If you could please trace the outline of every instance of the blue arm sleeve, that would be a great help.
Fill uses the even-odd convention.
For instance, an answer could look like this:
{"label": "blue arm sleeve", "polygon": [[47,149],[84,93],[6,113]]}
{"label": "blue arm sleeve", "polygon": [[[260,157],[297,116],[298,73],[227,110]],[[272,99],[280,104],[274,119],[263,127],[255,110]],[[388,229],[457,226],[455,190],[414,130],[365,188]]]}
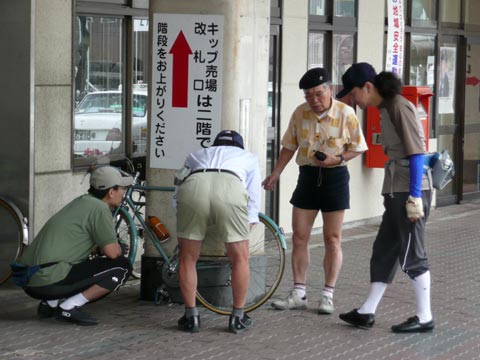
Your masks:
{"label": "blue arm sleeve", "polygon": [[414,154],[409,157],[410,182],[409,191],[409,195],[413,197],[417,198],[421,197],[421,189],[423,173],[424,158],[424,154]]}

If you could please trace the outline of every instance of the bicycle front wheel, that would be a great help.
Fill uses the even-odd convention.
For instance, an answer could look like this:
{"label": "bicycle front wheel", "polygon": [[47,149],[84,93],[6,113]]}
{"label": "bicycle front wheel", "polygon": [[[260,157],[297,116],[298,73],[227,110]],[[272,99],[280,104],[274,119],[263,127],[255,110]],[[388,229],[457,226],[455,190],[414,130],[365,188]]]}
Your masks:
{"label": "bicycle front wheel", "polygon": [[[285,254],[283,233],[269,218],[260,213],[260,222],[251,231],[249,240],[250,248],[250,280],[246,303],[244,307],[245,312],[253,311],[265,303],[273,294],[277,288],[283,275],[285,264]],[[198,302],[210,310],[219,314],[226,315],[231,314],[233,299],[231,292],[231,269],[228,259],[220,261],[211,261],[200,259],[197,265],[197,271],[199,282],[196,295]]]}
{"label": "bicycle front wheel", "polygon": [[115,229],[118,239],[127,249],[125,256],[129,259],[132,266],[132,277],[137,279],[141,278],[141,256],[143,253],[143,238],[140,245],[137,241],[138,237],[134,221],[122,207],[118,212],[114,220],[115,222]]}
{"label": "bicycle front wheel", "polygon": [[10,263],[18,261],[22,253],[23,249],[24,234],[23,231],[23,219],[19,217],[19,215],[12,205],[7,201],[1,198],[0,199],[0,230],[1,228],[0,237],[0,285],[7,281],[11,275]]}

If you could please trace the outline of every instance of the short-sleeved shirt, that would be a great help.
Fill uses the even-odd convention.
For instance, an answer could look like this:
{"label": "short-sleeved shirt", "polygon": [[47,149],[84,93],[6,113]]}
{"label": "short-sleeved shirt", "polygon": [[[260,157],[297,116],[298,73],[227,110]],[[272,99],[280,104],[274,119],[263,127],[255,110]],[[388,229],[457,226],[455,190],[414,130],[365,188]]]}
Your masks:
{"label": "short-sleeved shirt", "polygon": [[34,240],[25,250],[20,261],[28,265],[35,265],[58,261],[58,264],[43,268],[30,279],[29,286],[43,286],[53,284],[64,279],[70,271],[72,266],[87,259],[92,250],[98,245],[101,249],[108,244],[117,242],[113,224],[112,212],[106,203],[90,195],[82,195],[72,201],[47,221]]}
{"label": "short-sleeved shirt", "polygon": [[[381,121],[381,143],[385,153],[390,160],[396,160],[405,159],[410,156],[416,154],[424,154],[426,151],[426,144],[424,131],[415,106],[401,95],[397,95],[391,100],[382,102],[379,106]],[[409,166],[395,166],[393,182],[389,165],[387,161],[385,172],[382,194],[386,194],[392,192],[408,192],[410,184]],[[427,175],[423,175],[421,190],[426,190],[430,188]]]}
{"label": "short-sleeved shirt", "polygon": [[332,104],[329,110],[322,116],[315,114],[306,102],[297,107],[292,114],[288,128],[282,139],[281,145],[285,148],[292,151],[298,150],[296,158],[296,162],[299,166],[308,165],[315,166],[313,158],[315,151],[320,151],[334,155],[339,155],[348,150],[356,152],[363,152],[368,149],[357,117],[353,108],[339,101],[332,99]]}

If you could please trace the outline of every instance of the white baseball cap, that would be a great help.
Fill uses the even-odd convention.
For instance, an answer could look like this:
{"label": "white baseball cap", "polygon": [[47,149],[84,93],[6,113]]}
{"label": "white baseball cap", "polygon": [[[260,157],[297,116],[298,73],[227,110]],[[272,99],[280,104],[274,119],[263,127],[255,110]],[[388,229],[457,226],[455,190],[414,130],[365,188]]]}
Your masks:
{"label": "white baseball cap", "polygon": [[130,176],[123,175],[120,171],[113,167],[109,166],[103,166],[98,168],[93,171],[90,177],[90,185],[95,189],[99,190],[103,190],[108,189],[115,186],[131,186],[134,179]]}

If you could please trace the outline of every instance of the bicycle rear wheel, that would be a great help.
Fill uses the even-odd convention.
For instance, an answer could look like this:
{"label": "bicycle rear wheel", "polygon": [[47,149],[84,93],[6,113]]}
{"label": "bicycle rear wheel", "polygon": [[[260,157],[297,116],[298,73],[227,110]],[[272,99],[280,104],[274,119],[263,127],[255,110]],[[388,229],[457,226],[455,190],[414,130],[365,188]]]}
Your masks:
{"label": "bicycle rear wheel", "polygon": [[23,251],[24,231],[24,220],[12,204],[6,200],[0,198],[0,267],[0,285],[7,281],[11,275],[10,263],[18,261]]}
{"label": "bicycle rear wheel", "polygon": [[127,246],[127,251],[125,255],[129,259],[132,266],[132,277],[139,279],[141,278],[141,257],[143,253],[143,238],[139,238],[134,221],[126,212],[122,207],[118,212],[115,219],[115,231],[120,242]]}
{"label": "bicycle rear wheel", "polygon": [[[265,215],[261,214],[259,223],[252,230],[250,236],[250,280],[246,304],[243,308],[245,312],[253,311],[262,305],[273,295],[281,280],[285,265],[285,253],[283,235],[280,229],[269,219]],[[228,315],[232,312],[231,277],[231,268],[228,260],[208,261],[200,259],[197,265],[197,270],[199,281],[196,295],[198,302],[210,310],[219,314]]]}

